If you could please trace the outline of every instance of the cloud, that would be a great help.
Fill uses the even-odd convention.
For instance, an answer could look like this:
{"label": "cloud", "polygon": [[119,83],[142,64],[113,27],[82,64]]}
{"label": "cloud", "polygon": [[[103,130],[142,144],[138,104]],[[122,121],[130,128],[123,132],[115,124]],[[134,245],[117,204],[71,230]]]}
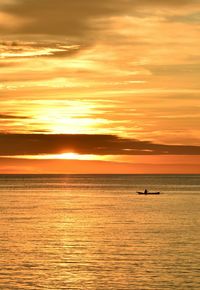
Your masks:
{"label": "cloud", "polygon": [[121,13],[127,6],[125,2],[120,0],[118,4],[116,4],[116,1],[112,0],[95,1],[89,0],[82,1],[82,0],[71,1],[65,0],[58,0],[55,4],[55,0],[42,0],[38,1],[32,0],[27,1],[25,0],[18,0],[12,5],[5,5],[4,8],[5,12],[15,16],[23,19],[27,19],[31,20],[28,24],[18,29],[20,33],[31,34],[45,34],[58,35],[79,36],[83,34],[91,28],[89,24],[90,20],[96,17]]}
{"label": "cloud", "polygon": [[19,65],[19,64],[15,62],[1,61],[0,66],[0,70],[2,68],[6,68],[15,67]]}
{"label": "cloud", "polygon": [[0,120],[3,119],[3,120],[8,119],[30,119],[28,117],[24,116],[11,115],[7,114],[0,114]]}
{"label": "cloud", "polygon": [[40,56],[41,57],[61,57],[72,56],[70,55],[76,54],[82,49],[84,49],[84,47],[80,47],[80,45],[70,45],[65,43],[37,41],[38,42],[30,41],[32,42],[24,41],[3,41],[5,42],[0,42],[0,53],[1,59],[15,59],[13,60],[24,58],[26,59]]}
{"label": "cloud", "polygon": [[[26,23],[26,21],[22,19],[24,18],[17,17],[11,14],[2,12],[1,11],[0,9],[0,26],[2,31],[6,30],[7,31],[15,31],[19,29],[20,27],[25,25]],[[1,6],[0,8],[1,10]]]}
{"label": "cloud", "polygon": [[146,66],[153,74],[158,75],[164,75],[162,76],[168,75],[187,74],[185,75],[192,74],[199,74],[200,72],[200,63],[189,63],[185,64],[178,64],[172,65],[174,64],[166,65],[156,65]]}
{"label": "cloud", "polygon": [[200,155],[200,146],[169,145],[161,144],[157,144],[147,141],[142,141],[134,139],[123,138],[113,135],[89,135],[83,134],[77,135],[67,134],[59,135],[54,134],[50,135],[46,134],[8,134],[0,133],[0,155],[3,156],[28,155],[49,154],[56,154],[70,152],[75,152],[81,154],[110,155]]}
{"label": "cloud", "polygon": [[183,15],[178,15],[180,16],[175,15],[173,16],[169,16],[168,19],[170,21],[180,22],[192,24],[199,24],[200,22],[200,13],[199,11],[197,12],[191,13]]}
{"label": "cloud", "polygon": [[15,32],[23,34],[35,34],[64,35],[76,37],[87,35],[89,31],[97,31],[97,26],[93,26],[96,20],[109,17],[121,15],[130,15],[134,13],[138,7],[149,6],[153,7],[156,6],[177,6],[194,3],[198,2],[194,0],[156,0],[152,1],[146,0],[103,0],[99,1],[89,0],[57,0],[56,2],[53,0],[42,0],[38,1],[32,0],[15,0],[17,1],[5,3],[1,5],[2,12],[11,17],[15,17],[18,19],[25,21],[24,24],[17,27],[13,27],[13,32],[11,27],[5,27],[3,28],[11,33]]}

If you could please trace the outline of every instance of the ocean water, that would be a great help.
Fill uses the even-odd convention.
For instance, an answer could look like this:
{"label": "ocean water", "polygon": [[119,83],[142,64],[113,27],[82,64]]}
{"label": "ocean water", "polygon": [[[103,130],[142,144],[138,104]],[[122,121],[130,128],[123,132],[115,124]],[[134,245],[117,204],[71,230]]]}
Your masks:
{"label": "ocean water", "polygon": [[[70,290],[177,290],[200,289],[200,175],[32,175],[0,175],[0,289],[7,290],[39,289]],[[145,196],[137,195],[136,191],[145,189],[161,191],[159,196]]]}

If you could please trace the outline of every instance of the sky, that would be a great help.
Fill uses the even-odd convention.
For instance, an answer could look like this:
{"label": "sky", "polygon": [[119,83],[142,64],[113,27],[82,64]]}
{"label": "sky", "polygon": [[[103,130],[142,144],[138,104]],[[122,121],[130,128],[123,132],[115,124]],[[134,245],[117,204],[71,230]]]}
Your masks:
{"label": "sky", "polygon": [[0,0],[0,173],[143,173],[200,173],[200,100],[199,96],[200,54],[200,0],[73,0]]}

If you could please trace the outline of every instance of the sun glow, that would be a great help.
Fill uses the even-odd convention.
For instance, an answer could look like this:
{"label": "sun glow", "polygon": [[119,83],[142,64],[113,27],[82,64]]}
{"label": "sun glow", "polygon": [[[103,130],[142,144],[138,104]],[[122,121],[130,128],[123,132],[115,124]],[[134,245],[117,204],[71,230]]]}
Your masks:
{"label": "sun glow", "polygon": [[57,159],[61,159],[74,160],[90,160],[92,159],[90,155],[81,155],[77,153],[71,152],[67,153],[57,154],[56,160]]}
{"label": "sun glow", "polygon": [[[73,152],[68,152],[66,153],[54,154],[50,154],[32,155],[16,155],[12,156],[12,158],[17,159],[26,159],[45,160],[53,160],[51,159],[58,160],[95,160],[104,161],[109,159],[108,156],[104,155],[85,154],[80,154]],[[0,156],[0,157],[9,158],[11,157],[9,156]]]}
{"label": "sun glow", "polygon": [[40,104],[33,107],[32,112],[32,116],[35,120],[34,125],[35,129],[42,130],[42,129],[46,130],[52,134],[79,134],[92,133],[96,132],[97,128],[99,127],[108,125],[109,121],[101,115],[99,115],[103,109],[97,106],[101,106],[95,103],[97,102],[85,101],[80,101],[78,100],[74,101],[70,100],[66,102],[62,101],[52,102],[50,101],[45,103],[45,107],[40,105]]}

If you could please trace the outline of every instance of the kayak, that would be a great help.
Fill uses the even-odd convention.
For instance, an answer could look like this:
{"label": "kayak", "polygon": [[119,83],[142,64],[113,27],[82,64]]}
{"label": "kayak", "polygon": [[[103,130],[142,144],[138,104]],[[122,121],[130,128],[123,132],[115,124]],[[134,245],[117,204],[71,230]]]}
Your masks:
{"label": "kayak", "polygon": [[151,195],[160,194],[160,192],[136,192],[139,194],[147,195]]}

